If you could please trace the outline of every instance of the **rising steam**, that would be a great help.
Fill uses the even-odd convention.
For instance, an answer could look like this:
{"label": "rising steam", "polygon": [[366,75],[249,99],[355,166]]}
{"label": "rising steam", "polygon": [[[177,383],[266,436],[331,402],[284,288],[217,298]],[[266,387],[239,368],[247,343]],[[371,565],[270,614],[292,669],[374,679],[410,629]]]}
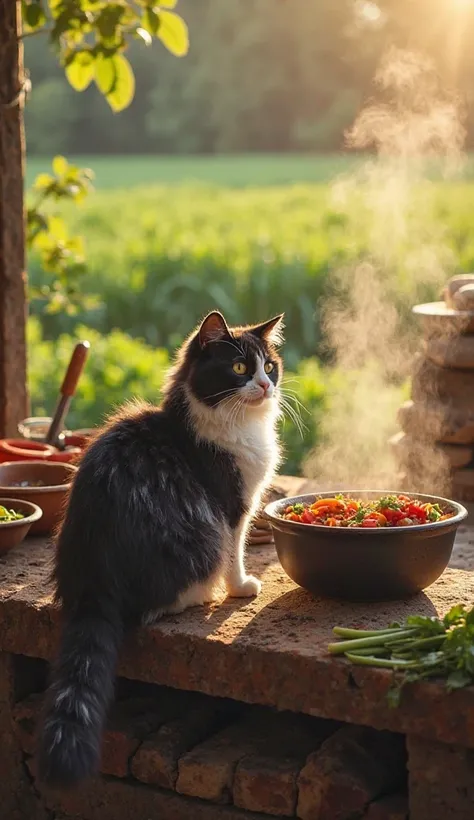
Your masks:
{"label": "rising steam", "polygon": [[[437,298],[442,286],[452,273],[456,263],[434,217],[435,199],[429,176],[434,164],[446,175],[457,171],[461,164],[464,135],[458,102],[441,88],[434,66],[422,57],[393,48],[384,59],[376,76],[377,100],[364,107],[347,138],[350,146],[359,149],[375,149],[375,156],[352,175],[337,181],[332,190],[333,204],[362,239],[365,247],[361,263],[333,273],[332,294],[324,310],[324,326],[337,370],[326,413],[321,424],[321,444],[304,465],[306,474],[328,487],[363,489],[396,489],[400,483],[396,461],[387,440],[397,431],[397,408],[404,399],[402,386],[408,378],[419,337],[416,328],[409,333],[411,306],[425,297]],[[443,462],[427,447],[422,456],[425,484],[439,487],[444,483]]]}

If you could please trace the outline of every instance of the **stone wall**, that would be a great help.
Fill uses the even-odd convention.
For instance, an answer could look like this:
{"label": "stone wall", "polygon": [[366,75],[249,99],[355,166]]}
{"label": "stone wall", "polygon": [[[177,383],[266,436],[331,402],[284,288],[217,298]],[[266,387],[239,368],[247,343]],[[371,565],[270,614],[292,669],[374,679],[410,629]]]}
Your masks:
{"label": "stone wall", "polygon": [[[37,720],[48,666],[41,661],[0,653],[0,820],[202,820],[267,820],[287,817],[302,820],[472,820],[474,800],[474,750],[410,735],[401,735],[228,700],[119,679],[116,703],[111,711],[103,745],[101,775],[74,793],[60,795],[41,790],[35,779],[34,751]],[[471,721],[467,711],[463,719]]]}
{"label": "stone wall", "polygon": [[101,777],[73,795],[40,794],[35,782],[34,749],[36,721],[42,695],[33,693],[13,706],[13,717],[15,733],[31,783],[31,788],[42,808],[56,818],[76,817],[82,820],[176,820],[252,820],[281,817],[300,818],[304,820],[352,820],[357,817],[372,820],[407,820],[405,743],[403,736],[270,709],[166,688],[125,684],[111,713],[103,745]]}

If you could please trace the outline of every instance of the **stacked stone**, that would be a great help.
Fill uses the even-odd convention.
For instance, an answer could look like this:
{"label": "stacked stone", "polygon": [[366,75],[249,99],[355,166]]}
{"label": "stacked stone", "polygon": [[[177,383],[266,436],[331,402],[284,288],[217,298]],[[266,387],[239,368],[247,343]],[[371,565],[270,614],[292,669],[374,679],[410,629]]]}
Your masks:
{"label": "stacked stone", "polygon": [[264,510],[267,504],[288,497],[293,497],[316,492],[316,485],[314,481],[299,477],[278,475],[265,493],[260,506],[253,519],[249,534],[248,540],[249,546],[257,547],[262,545],[274,543],[273,532],[269,519],[265,515]]}
{"label": "stacked stone", "polygon": [[413,374],[411,398],[400,408],[398,419],[403,431],[392,438],[391,444],[395,451],[402,475],[401,481],[407,489],[451,495],[459,500],[474,501],[474,274],[452,277],[443,292],[443,301],[415,306],[414,312],[420,320],[423,334],[422,352],[417,355]]}
{"label": "stacked stone", "polygon": [[263,511],[267,504],[285,497],[286,494],[284,489],[278,486],[278,481],[277,479],[271,487],[266,491],[263,498],[259,509],[253,519],[248,538],[249,545],[257,547],[263,544],[274,544],[273,532],[270,522]]}

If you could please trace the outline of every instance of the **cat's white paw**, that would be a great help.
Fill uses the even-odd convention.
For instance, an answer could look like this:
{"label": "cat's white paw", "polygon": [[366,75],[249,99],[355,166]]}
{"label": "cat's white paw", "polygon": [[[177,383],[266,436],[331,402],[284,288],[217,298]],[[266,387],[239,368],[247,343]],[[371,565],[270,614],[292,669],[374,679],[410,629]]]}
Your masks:
{"label": "cat's white paw", "polygon": [[228,593],[230,597],[252,597],[256,596],[260,593],[262,586],[260,581],[253,576],[246,576],[237,584],[232,584],[228,586]]}

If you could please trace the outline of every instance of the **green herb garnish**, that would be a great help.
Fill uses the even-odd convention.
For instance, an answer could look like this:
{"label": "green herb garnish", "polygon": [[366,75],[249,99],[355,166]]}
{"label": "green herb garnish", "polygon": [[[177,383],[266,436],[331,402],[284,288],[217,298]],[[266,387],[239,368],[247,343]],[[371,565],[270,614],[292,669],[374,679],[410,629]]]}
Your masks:
{"label": "green herb garnish", "polygon": [[365,517],[367,512],[366,507],[362,506],[361,504],[358,510],[355,514],[350,520],[350,521],[355,523],[359,523],[363,521]]}
{"label": "green herb garnish", "polygon": [[386,509],[401,510],[401,504],[395,496],[386,496],[388,497],[383,497],[378,501],[377,505],[379,509]]}
{"label": "green herb garnish", "polygon": [[438,504],[434,504],[436,505],[432,505],[428,513],[428,519],[432,522],[439,520],[443,514],[443,513]]}
{"label": "green herb garnish", "polygon": [[445,680],[448,691],[474,684],[474,606],[470,611],[460,604],[451,608],[443,619],[419,615],[409,616],[403,624],[394,624],[382,630],[360,630],[335,627],[333,632],[341,640],[328,646],[329,652],[334,655],[341,654],[354,664],[385,668],[404,673],[402,677],[396,677],[388,695],[389,706],[395,706],[399,704],[403,688],[406,684],[428,678],[441,678]]}
{"label": "green herb garnish", "polygon": [[13,510],[9,510],[0,504],[0,523],[7,523],[18,520],[23,519],[24,515],[22,513],[16,512]]}

